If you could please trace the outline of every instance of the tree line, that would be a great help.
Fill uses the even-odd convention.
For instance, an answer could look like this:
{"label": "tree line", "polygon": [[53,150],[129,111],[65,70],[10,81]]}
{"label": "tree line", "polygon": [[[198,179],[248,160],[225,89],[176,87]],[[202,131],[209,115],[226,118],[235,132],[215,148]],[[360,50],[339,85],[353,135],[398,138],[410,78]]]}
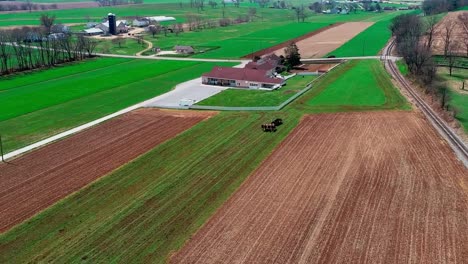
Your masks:
{"label": "tree line", "polygon": [[82,60],[92,56],[98,41],[96,41],[81,35],[73,36],[69,34],[50,34],[42,27],[24,27],[16,29],[0,31],[0,74],[2,75],[46,67],[52,67],[62,63]]}
{"label": "tree line", "polygon": [[[394,18],[390,26],[392,33],[395,38],[396,50],[403,58],[411,74],[424,88],[425,92],[439,98],[441,108],[448,110],[448,99],[447,86],[436,78],[437,66],[434,61],[432,51],[434,40],[437,38],[441,38],[443,45],[443,53],[448,65],[450,75],[452,75],[452,71],[458,56],[465,54],[458,54],[457,51],[460,50],[460,45],[465,45],[466,53],[468,56],[468,31],[466,25],[468,25],[468,15],[464,14],[459,15],[456,20],[447,19],[443,25],[439,27],[437,26],[438,20],[435,16],[427,17],[423,17],[412,14],[405,14]],[[456,37],[454,29],[458,25],[465,28],[465,33],[461,37],[464,41],[460,41],[460,36]],[[451,109],[455,112],[457,110]]]}
{"label": "tree line", "polygon": [[468,5],[468,0],[425,0],[422,4],[422,10],[424,11],[425,15],[432,15],[440,13],[452,11],[456,10],[461,7]]}

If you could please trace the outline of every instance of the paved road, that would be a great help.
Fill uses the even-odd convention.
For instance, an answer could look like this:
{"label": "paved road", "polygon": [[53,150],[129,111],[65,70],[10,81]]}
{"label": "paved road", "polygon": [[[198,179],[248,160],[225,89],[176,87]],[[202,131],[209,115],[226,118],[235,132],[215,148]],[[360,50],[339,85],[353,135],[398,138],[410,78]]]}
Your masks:
{"label": "paved road", "polygon": [[111,54],[95,53],[94,55],[102,57],[124,58],[134,59],[138,59],[159,60],[167,60],[184,61],[188,61],[209,62],[230,62],[245,63],[249,62],[249,60],[245,60],[225,59],[214,59],[192,58],[183,58],[173,57],[151,56],[143,56],[123,55]]}

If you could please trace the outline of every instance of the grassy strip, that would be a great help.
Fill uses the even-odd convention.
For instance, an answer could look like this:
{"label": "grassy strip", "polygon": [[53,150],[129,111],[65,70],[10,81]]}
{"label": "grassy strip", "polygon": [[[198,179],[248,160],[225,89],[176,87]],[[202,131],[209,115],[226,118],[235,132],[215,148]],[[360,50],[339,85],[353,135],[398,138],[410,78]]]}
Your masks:
{"label": "grassy strip", "polygon": [[354,60],[346,63],[328,74],[316,83],[314,88],[312,89],[294,103],[293,107],[309,113],[322,112],[357,111],[399,109],[410,109],[409,105],[403,97],[390,81],[390,77],[378,60]]}
{"label": "grassy strip", "polygon": [[[238,187],[242,182],[292,129],[297,125],[300,115],[293,113],[222,113],[200,124],[171,140],[159,146],[136,160],[41,213],[35,217],[0,237],[0,263],[46,262],[58,259],[67,263],[77,263],[83,261],[94,263],[110,262],[133,263],[149,262],[162,264],[171,252],[180,248],[190,237]],[[277,133],[263,133],[258,125],[277,117],[283,118],[285,123]]]}
{"label": "grassy strip", "polygon": [[[6,152],[11,151],[71,128],[96,119],[124,108],[169,91],[178,83],[198,77],[204,72],[209,71],[214,65],[214,63],[195,63],[191,62],[182,64],[176,63],[181,68],[167,72],[161,72],[157,75],[153,66],[148,65],[148,67],[140,70],[145,71],[151,75],[141,79],[126,83],[122,81],[120,85],[107,89],[103,89],[68,101],[35,111],[0,122],[0,129],[4,142],[4,148]],[[172,62],[162,63],[151,61],[152,64],[170,68]],[[60,88],[72,90],[76,88],[73,82],[64,87],[58,86]],[[29,103],[33,103],[37,100],[44,100],[44,97],[36,98],[29,97]],[[49,81],[37,84],[39,90],[44,85],[49,85]],[[119,78],[124,74],[120,73],[115,73],[110,78]],[[13,103],[9,112],[18,111]],[[75,78],[75,82],[83,82],[79,78],[81,74]],[[40,74],[48,75],[47,70]],[[16,89],[11,89],[22,91],[23,87]],[[0,98],[3,98],[3,93],[0,93]],[[153,68],[153,72],[149,71]]]}
{"label": "grassy strip", "polygon": [[407,76],[409,72],[409,71],[408,67],[404,61],[405,60],[399,60],[395,62],[397,63],[396,64],[399,70],[402,75]]}
{"label": "grassy strip", "polygon": [[206,99],[198,103],[198,105],[217,106],[240,107],[270,106],[277,106],[289,98],[296,93],[305,88],[307,84],[317,77],[315,76],[297,76],[287,80],[287,84],[278,90],[270,91],[243,89],[229,89]]}

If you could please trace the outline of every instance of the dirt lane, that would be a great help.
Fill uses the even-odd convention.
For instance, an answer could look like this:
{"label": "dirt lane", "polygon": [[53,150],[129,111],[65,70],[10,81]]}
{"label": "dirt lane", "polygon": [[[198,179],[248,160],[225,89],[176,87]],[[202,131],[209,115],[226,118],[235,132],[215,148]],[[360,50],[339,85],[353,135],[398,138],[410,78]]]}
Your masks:
{"label": "dirt lane", "polygon": [[212,115],[214,113],[203,113],[172,111],[164,111],[153,109],[139,109],[58,142],[49,145],[13,160],[6,164],[0,164],[0,232],[4,232],[15,225],[25,220],[70,194],[153,148],[157,145],[171,138]]}
{"label": "dirt lane", "polygon": [[408,263],[463,263],[468,255],[468,215],[468,171],[455,157],[452,151],[427,122],[416,112],[392,112],[346,113],[313,115],[305,117],[303,121],[195,236],[170,260],[174,263]]}

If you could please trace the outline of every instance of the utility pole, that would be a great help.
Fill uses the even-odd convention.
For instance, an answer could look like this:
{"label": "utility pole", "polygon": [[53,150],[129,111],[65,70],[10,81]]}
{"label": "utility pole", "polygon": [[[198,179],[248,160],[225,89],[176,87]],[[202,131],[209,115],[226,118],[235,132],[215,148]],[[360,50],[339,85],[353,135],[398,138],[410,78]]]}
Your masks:
{"label": "utility pole", "polygon": [[0,150],[1,158],[2,162],[5,162],[4,158],[3,147],[2,138],[0,134]]}

